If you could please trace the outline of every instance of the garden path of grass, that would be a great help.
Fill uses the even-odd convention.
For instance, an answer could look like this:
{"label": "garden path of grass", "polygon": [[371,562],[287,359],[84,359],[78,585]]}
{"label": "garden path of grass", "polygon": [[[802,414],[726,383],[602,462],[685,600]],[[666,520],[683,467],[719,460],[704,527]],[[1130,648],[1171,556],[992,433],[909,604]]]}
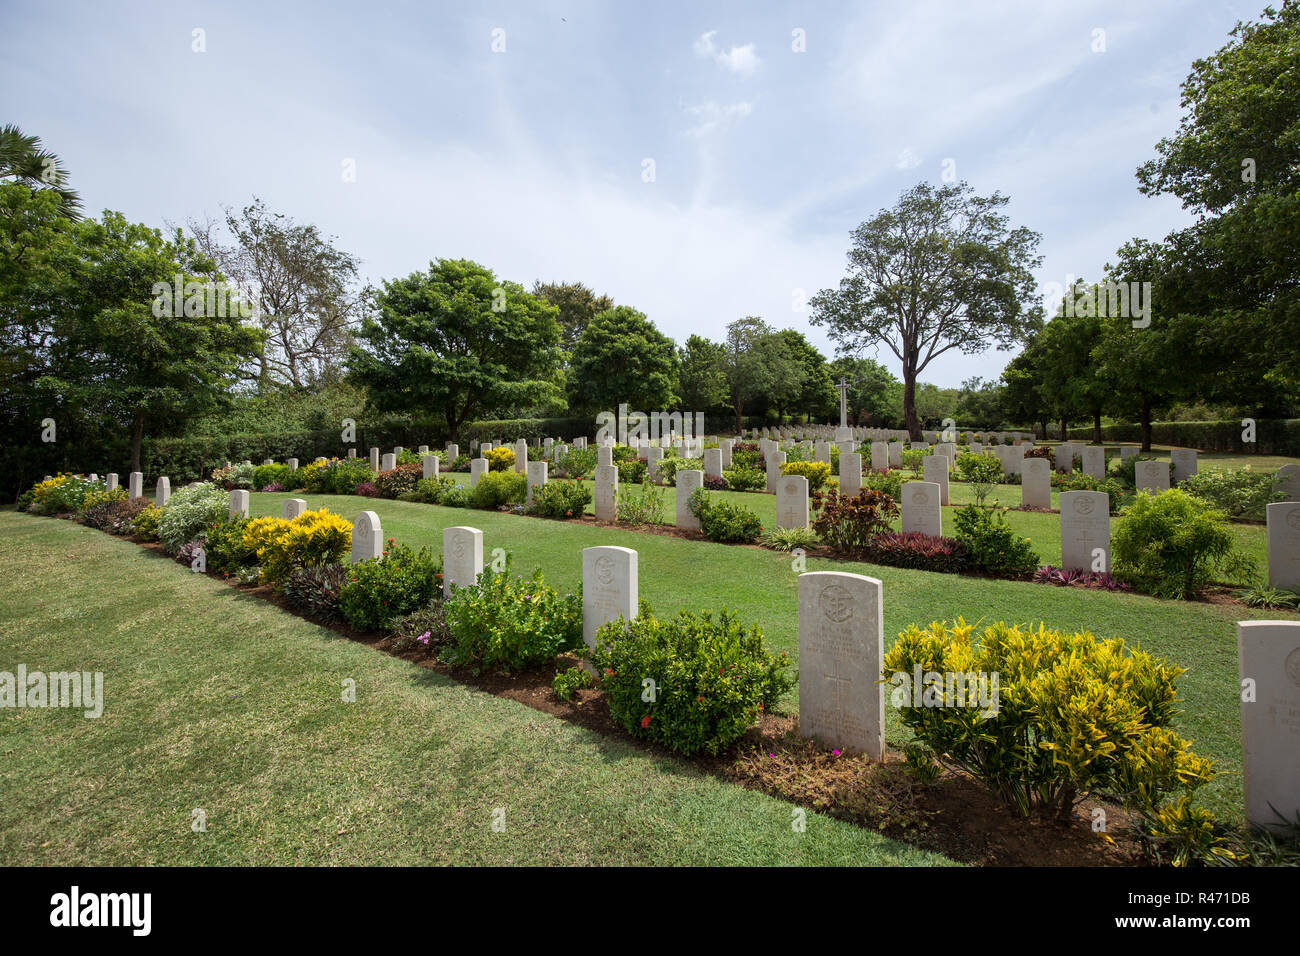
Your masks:
{"label": "garden path of grass", "polygon": [[[0,671],[103,671],[106,705],[102,718],[86,720],[80,710],[0,709],[0,855],[9,865],[504,864],[871,864],[938,865],[947,859],[810,812],[805,833],[793,832],[790,805],[488,694],[351,641],[129,542],[73,523],[3,511],[0,525]],[[341,702],[341,681],[356,681],[356,704]],[[193,809],[206,810],[206,832],[191,831]],[[491,830],[496,807],[504,808],[505,832]]]}
{"label": "garden path of grass", "polygon": [[[1101,637],[1120,637],[1189,670],[1177,682],[1183,702],[1177,730],[1195,741],[1196,750],[1216,760],[1220,775],[1202,791],[1207,805],[1233,819],[1241,818],[1241,755],[1235,622],[1242,619],[1297,618],[1293,613],[1193,602],[1163,601],[1149,597],[900,569],[815,558],[807,560],[807,570],[841,570],[869,575],[884,581],[886,646],[908,625],[943,620],[1040,622],[1062,629],[1086,629]],[[351,519],[363,508],[379,514],[385,535],[407,544],[440,550],[442,529],[459,524],[483,529],[486,561],[496,547],[512,551],[515,573],[527,574],[539,566],[553,585],[574,591],[581,587],[581,549],[599,545],[620,545],[639,551],[639,593],[659,615],[726,607],[735,611],[743,622],[761,625],[770,648],[788,650],[797,661],[797,575],[790,555],[752,547],[722,545],[630,530],[503,513],[346,496],[304,496],[312,508],[324,506]],[[282,500],[290,494],[251,494],[253,515],[279,514]],[[886,734],[889,745],[898,748],[908,739],[893,710],[886,707]]]}

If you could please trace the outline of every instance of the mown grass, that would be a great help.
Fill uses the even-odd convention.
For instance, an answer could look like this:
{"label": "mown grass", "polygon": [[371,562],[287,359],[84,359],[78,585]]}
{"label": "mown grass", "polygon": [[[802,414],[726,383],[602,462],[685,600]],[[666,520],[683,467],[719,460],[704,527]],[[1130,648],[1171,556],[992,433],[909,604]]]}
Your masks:
{"label": "mown grass", "polygon": [[[0,710],[0,854],[10,865],[281,864],[686,864],[939,865],[947,859],[809,812],[806,833],[793,831],[791,806],[505,700],[479,692],[351,641],[132,544],[75,524],[5,511],[0,523],[0,669],[103,671],[106,711],[97,721],[70,710]],[[343,680],[355,680],[356,703],[342,702]],[[206,810],[206,832],[191,830],[194,809]],[[495,809],[504,808],[504,832],[491,828]],[[257,495],[259,510],[274,504],[270,496]]]}
{"label": "mown grass", "polygon": [[[842,570],[876,577],[884,583],[886,644],[908,625],[962,617],[968,621],[1044,623],[1056,628],[1089,630],[1099,637],[1120,637],[1189,670],[1177,681],[1183,701],[1177,730],[1195,741],[1197,750],[1217,761],[1220,776],[1202,791],[1208,807],[1234,820],[1241,817],[1240,742],[1235,623],[1240,619],[1295,617],[1293,613],[1193,602],[1163,601],[1141,595],[1111,593],[881,567],[862,563],[808,558],[806,570]],[[443,528],[464,524],[483,530],[486,560],[497,547],[512,552],[516,572],[527,573],[539,566],[554,585],[575,590],[581,587],[581,549],[599,545],[619,545],[639,551],[639,593],[660,614],[727,607],[737,612],[742,620],[762,625],[769,645],[797,656],[797,570],[790,555],[752,547],[719,545],[613,527],[557,521],[512,514],[352,497],[305,496],[311,507],[325,506],[350,518],[366,508],[379,514],[385,534],[408,544],[440,547]],[[253,494],[253,514],[278,514],[285,494]],[[907,735],[887,707],[886,732],[889,744],[901,747]],[[1056,516],[1021,514],[1017,516],[1055,522]],[[749,495],[748,499],[771,500],[771,496]]]}

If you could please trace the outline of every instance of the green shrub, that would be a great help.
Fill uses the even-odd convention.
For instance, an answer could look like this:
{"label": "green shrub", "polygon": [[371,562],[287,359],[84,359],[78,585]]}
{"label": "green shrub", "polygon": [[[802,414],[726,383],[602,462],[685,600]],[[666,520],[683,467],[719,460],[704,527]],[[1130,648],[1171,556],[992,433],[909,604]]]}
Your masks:
{"label": "green shrub", "polygon": [[659,620],[644,610],[632,622],[612,622],[599,629],[591,655],[612,714],[630,733],[688,755],[704,752],[714,756],[740,738],[763,710],[770,710],[794,684],[787,653],[772,655],[765,649],[760,628],[745,628],[725,609],[716,620],[707,612],[699,616],[685,611],[672,619]]}
{"label": "green shrub", "polygon": [[1050,481],[1052,487],[1062,492],[1082,490],[1106,492],[1109,497],[1109,509],[1111,514],[1117,514],[1134,499],[1132,491],[1115,478],[1098,479],[1091,475],[1080,471],[1067,474],[1063,473],[1052,473]]}
{"label": "green shrub", "polygon": [[128,500],[124,491],[122,497],[102,502],[87,510],[83,519],[88,526],[117,535],[128,535],[133,533],[133,525],[135,517],[146,508],[151,507],[152,503],[143,498]]}
{"label": "green shrub", "polygon": [[620,486],[616,502],[617,521],[634,525],[663,524],[664,518],[666,488],[646,482],[642,485],[640,491],[634,493],[632,489]]}
{"label": "green shrub", "polygon": [[489,472],[500,472],[513,471],[515,467],[515,453],[513,448],[498,446],[490,449],[481,455],[488,463]]}
{"label": "green shrub", "polygon": [[927,449],[914,449],[909,447],[904,449],[901,455],[903,466],[912,471],[914,475],[920,476],[922,472],[924,464],[924,460],[931,452]]}
{"label": "green shrub", "polygon": [[714,499],[705,489],[695,489],[688,502],[688,508],[700,521],[700,530],[709,540],[726,543],[750,543],[757,539],[762,530],[761,521],[755,513],[745,507]]}
{"label": "green shrub", "polygon": [[84,501],[87,495],[104,489],[103,483],[91,480],[86,476],[61,473],[55,477],[35,484],[26,497],[27,501],[26,510],[30,513],[38,515],[63,514],[67,513],[80,514],[84,509]]}
{"label": "green shrub", "polygon": [[184,487],[173,493],[158,524],[158,538],[167,554],[175,555],[182,545],[201,536],[205,530],[227,518],[229,513],[229,492],[208,483],[202,483]]}
{"label": "green shrub", "polygon": [[1005,519],[1005,509],[987,509],[971,504],[957,510],[954,516],[955,538],[967,550],[969,566],[977,570],[1004,577],[1023,577],[1033,573],[1040,565],[1040,557],[1033,549],[1031,540],[1016,535]]}
{"label": "green shrub", "polygon": [[233,519],[225,517],[200,533],[199,538],[202,542],[208,571],[228,575],[235,575],[244,569],[256,567],[258,562],[257,552],[245,543],[245,532],[251,520],[240,515]]}
{"label": "green shrub", "polygon": [[400,465],[392,470],[378,472],[373,482],[380,497],[391,499],[396,499],[403,494],[415,491],[417,486],[422,479],[423,467],[421,463]]}
{"label": "green shrub", "polygon": [[111,490],[101,489],[88,491],[83,499],[80,517],[83,522],[89,526],[102,530],[106,530],[106,517],[115,510],[107,506],[127,501],[128,497],[127,490],[119,487]]}
{"label": "green shrub", "polygon": [[818,544],[820,540],[814,530],[802,528],[785,528],[773,527],[764,530],[760,536],[760,542],[763,546],[782,551],[792,551],[796,549],[806,549]]}
{"label": "green shrub", "polygon": [[358,484],[374,480],[374,474],[371,470],[367,459],[357,458],[333,458],[315,461],[299,469],[299,473],[302,489],[310,493],[318,494],[351,495]]}
{"label": "green shrub", "polygon": [[[1155,806],[1165,792],[1194,789],[1212,778],[1213,767],[1170,729],[1176,698],[1174,680],[1183,671],[1119,640],[1097,640],[1090,632],[1064,633],[1040,625],[1036,630],[997,624],[986,627],[978,643],[972,640],[973,626],[961,622],[906,629],[886,654],[883,668],[893,686],[891,699],[903,723],[939,762],[978,778],[1025,816],[1035,809],[1065,819],[1088,794],[1101,794],[1141,807]],[[947,681],[958,674],[983,691],[979,700],[960,699]],[[918,674],[924,686],[913,686]]]}
{"label": "green shrub", "polygon": [[258,491],[262,490],[269,484],[276,483],[280,485],[282,489],[288,489],[290,485],[294,483],[294,479],[290,477],[292,473],[287,465],[283,464],[260,465],[254,468],[252,478],[252,488]]}
{"label": "green shrub", "polygon": [[593,446],[585,448],[569,448],[559,456],[555,463],[554,473],[557,478],[571,478],[575,479],[592,477],[597,463],[597,449]]}
{"label": "green shrub", "polygon": [[582,600],[580,595],[560,593],[546,584],[540,569],[528,580],[511,576],[508,557],[507,566],[501,573],[485,572],[476,587],[456,588],[446,603],[446,615],[452,642],[441,657],[450,666],[467,667],[477,674],[486,671],[515,672],[552,661],[558,655],[582,646]]}
{"label": "green shrub", "polygon": [[634,458],[617,463],[620,484],[636,484],[644,481],[648,471],[648,462]]}
{"label": "green shrub", "polygon": [[571,667],[566,670],[557,672],[552,683],[552,691],[558,699],[564,701],[572,701],[578,690],[589,688],[594,682],[589,672],[580,667]]}
{"label": "green shrub", "polygon": [[586,506],[594,500],[592,490],[579,479],[549,481],[539,488],[534,489],[532,505],[527,509],[531,513],[546,517],[566,519],[582,517]]}
{"label": "green shrub", "polygon": [[1240,471],[1227,472],[1217,471],[1201,471],[1179,483],[1181,489],[1210,504],[1232,517],[1261,521],[1266,520],[1267,504],[1285,500],[1285,492],[1274,490],[1275,478],[1274,473],[1247,469]]}
{"label": "green shrub", "polygon": [[339,594],[341,611],[351,626],[362,631],[386,631],[395,619],[426,605],[441,595],[442,581],[441,562],[427,546],[416,551],[408,546],[391,544],[382,559],[365,561],[349,566],[348,582]]}
{"label": "green shrub", "polygon": [[520,504],[526,500],[527,484],[526,476],[512,471],[497,471],[482,474],[472,491],[473,507],[483,509],[495,509],[505,505]]}
{"label": "green shrub", "polygon": [[734,468],[723,471],[723,477],[731,490],[740,491],[763,491],[766,487],[766,476],[765,472],[756,468],[749,467],[747,468]]}
{"label": "green shrub", "polygon": [[1140,461],[1149,461],[1158,460],[1157,456],[1149,454],[1139,454],[1125,457],[1121,455],[1111,459],[1108,475],[1112,477],[1127,489],[1136,489],[1136,464]]}
{"label": "green shrub", "polygon": [[1234,541],[1226,515],[1209,504],[1179,489],[1172,489],[1156,495],[1140,494],[1112,534],[1111,551],[1114,576],[1140,590],[1164,598],[1191,598],[1214,581],[1216,572],[1238,577],[1250,574],[1249,562],[1234,549]]}
{"label": "green shrub", "polygon": [[664,484],[668,486],[674,486],[677,472],[685,470],[703,470],[703,458],[689,458],[677,456],[670,457],[666,455],[661,460],[658,467],[658,475]]}
{"label": "green shrub", "polygon": [[146,541],[158,541],[158,528],[159,522],[164,512],[162,508],[150,503],[135,516],[132,523],[132,534],[139,539]]}
{"label": "green shrub", "polygon": [[894,471],[878,471],[870,470],[864,473],[862,481],[862,488],[883,493],[897,501],[901,500],[901,491],[903,480],[901,473]]}
{"label": "green shrub", "polygon": [[292,572],[284,585],[282,593],[288,606],[326,623],[341,620],[343,616],[340,606],[340,595],[343,588],[348,582],[350,569],[342,563],[299,568]]}
{"label": "green shrub", "polygon": [[1001,462],[993,455],[965,453],[958,455],[955,465],[957,477],[970,483],[975,494],[977,503],[982,506],[991,490],[1002,480],[1003,470]]}
{"label": "green shrub", "polygon": [[441,504],[441,499],[452,488],[457,486],[457,482],[449,476],[439,475],[438,477],[422,478],[417,482],[413,492],[409,493],[409,497],[402,496],[401,500],[408,500],[431,504]]}

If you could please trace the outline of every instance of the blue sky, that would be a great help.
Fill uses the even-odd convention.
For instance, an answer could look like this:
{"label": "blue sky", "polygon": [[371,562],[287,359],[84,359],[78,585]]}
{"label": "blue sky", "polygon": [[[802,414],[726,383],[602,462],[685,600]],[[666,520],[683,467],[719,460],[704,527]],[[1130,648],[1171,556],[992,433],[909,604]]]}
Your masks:
{"label": "blue sky", "polygon": [[[44,3],[7,1],[0,47],[0,122],[16,122],[63,158],[90,211],[112,208],[153,226],[211,215],[258,195],[276,210],[317,224],[357,257],[370,280],[406,275],[437,257],[475,258],[508,279],[581,281],[643,311],[679,343],[693,332],[721,339],[726,323],[748,314],[804,331],[830,355],[831,346],[798,303],[842,277],[849,231],[920,180],[940,182],[945,159],[981,193],[1005,192],[1013,221],[1043,233],[1041,283],[1097,275],[1119,246],[1132,236],[1158,237],[1190,220],[1174,198],[1139,195],[1133,171],[1179,123],[1179,87],[1194,60],[1221,47],[1236,20],[1257,18],[1263,3],[1179,2],[615,3],[549,2],[509,3]],[[996,377],[1011,354],[991,351],[978,356],[944,355],[921,376],[946,387],[972,376]],[[1105,52],[1094,52],[1095,30],[1104,30]],[[792,50],[795,30],[803,31],[805,51]],[[355,163],[355,182],[345,182],[344,162]],[[897,372],[891,352],[877,356]]]}

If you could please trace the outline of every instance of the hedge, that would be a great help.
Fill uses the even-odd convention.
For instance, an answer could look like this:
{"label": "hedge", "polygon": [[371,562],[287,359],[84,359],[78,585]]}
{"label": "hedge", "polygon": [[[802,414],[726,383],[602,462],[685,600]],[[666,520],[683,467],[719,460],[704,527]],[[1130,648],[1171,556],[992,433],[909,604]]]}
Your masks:
{"label": "hedge", "polygon": [[[1241,419],[1197,422],[1152,422],[1151,439],[1153,444],[1195,448],[1203,451],[1295,456],[1300,455],[1300,419],[1256,419],[1256,441],[1250,445],[1242,442],[1243,427]],[[1141,442],[1141,429],[1139,423],[1105,425],[1102,429],[1103,440],[1109,442]],[[1069,439],[1092,440],[1093,427],[1067,429]]]}

